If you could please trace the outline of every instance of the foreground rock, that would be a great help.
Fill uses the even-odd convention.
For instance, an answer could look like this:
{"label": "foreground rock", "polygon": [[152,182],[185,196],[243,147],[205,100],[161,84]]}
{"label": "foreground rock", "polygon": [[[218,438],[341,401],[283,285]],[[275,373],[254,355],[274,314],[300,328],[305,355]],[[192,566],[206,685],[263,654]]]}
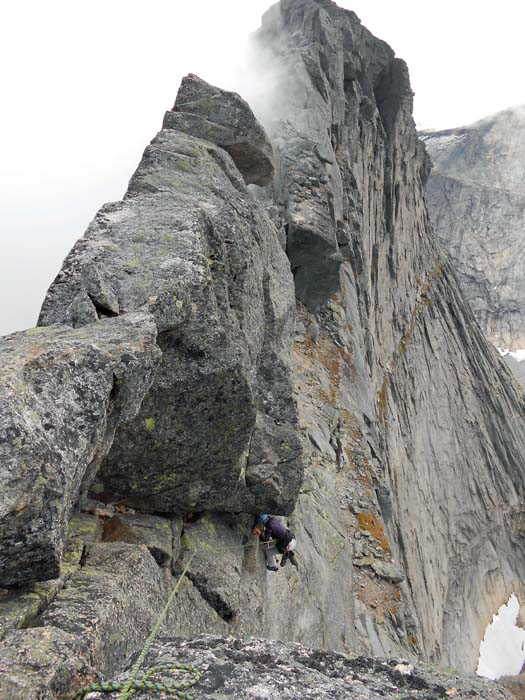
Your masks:
{"label": "foreground rock", "polygon": [[499,678],[499,683],[502,685],[510,692],[511,696],[517,700],[525,700],[525,673],[521,673],[516,676],[507,676]]}
{"label": "foreground rock", "polygon": [[0,424],[0,588],[56,578],[58,574],[68,519],[82,488],[87,489],[110,446],[117,426],[135,415],[150,384],[161,353],[155,344],[156,327],[148,314],[133,314],[111,321],[101,321],[75,331],[67,327],[37,328],[3,337],[0,344],[0,403],[2,407]]}
{"label": "foreground rock", "polygon": [[[101,516],[85,513],[75,517],[60,579],[0,595],[0,699],[37,700],[67,696],[67,690],[95,679],[99,675],[110,677],[124,668],[127,656],[140,648],[191,553],[195,555],[160,635],[193,635],[207,632],[244,637],[256,635],[272,638],[309,640],[314,647],[320,642],[330,647],[351,648],[353,640],[350,631],[353,625],[351,588],[347,583],[352,560],[349,545],[317,511],[312,501],[306,502],[296,532],[301,544],[300,571],[289,565],[277,575],[267,572],[260,546],[243,547],[251,518],[204,517],[193,523],[185,522],[182,539],[177,522],[153,516],[109,513],[91,503],[90,508]],[[173,575],[165,554],[173,550]],[[141,544],[106,540],[118,536]],[[331,553],[328,562],[316,548]],[[329,508],[328,500],[317,504],[318,509]],[[69,658],[63,651],[69,646],[73,652]]]}
{"label": "foreground rock", "polygon": [[247,103],[238,94],[225,91],[210,85],[196,76],[190,74],[183,79],[173,110],[166,113],[163,125],[163,129],[175,129],[221,146],[229,153],[248,184],[265,185],[269,184],[274,174],[273,152],[271,144],[263,128],[256,119]]}
{"label": "foreground rock", "polygon": [[[241,641],[233,638],[203,636],[192,640],[166,639],[157,643],[146,659],[145,666],[168,661],[196,666],[203,673],[200,680],[190,691],[195,700],[229,699],[244,700],[302,700],[307,697],[316,700],[376,700],[380,698],[387,700],[445,700],[449,698],[456,700],[508,700],[511,696],[495,683],[473,676],[463,677],[452,670],[409,665],[406,661],[395,659],[381,659],[359,656],[350,657],[330,652],[316,651],[297,644],[286,644],[255,639]],[[144,700],[157,698],[154,693],[143,692]],[[168,681],[168,673],[158,675],[157,680]],[[185,680],[190,678],[189,674],[184,674]],[[93,700],[100,696],[93,694]]]}
{"label": "foreground rock", "polygon": [[[302,479],[301,445],[295,432],[296,415],[292,394],[289,356],[292,342],[294,303],[293,281],[288,262],[280,245],[275,227],[251,196],[227,151],[171,127],[160,132],[147,148],[123,201],[104,206],[67,258],[44,303],[39,323],[68,322],[78,327],[100,316],[111,316],[146,308],[155,318],[164,359],[138,416],[118,432],[111,450],[102,467],[96,487],[98,492],[158,512],[217,510],[289,512],[293,507]],[[240,138],[251,138],[243,126],[255,120],[246,102],[198,81],[198,91],[211,94],[215,110],[226,118],[232,102],[237,106],[231,129]],[[198,99],[187,83],[183,93]]]}
{"label": "foreground rock", "polygon": [[[62,589],[58,591],[46,610],[29,622],[30,628],[8,630],[0,643],[0,700],[65,700],[81,686],[102,675],[107,677],[119,672],[128,656],[141,648],[160,613],[175,583],[166,567],[159,567],[146,547],[120,543],[94,543]],[[198,634],[212,628],[225,634],[227,625],[216,623],[217,614],[204,603],[187,579],[182,585],[177,602],[167,619],[163,632],[179,634],[189,626]]]}
{"label": "foreground rock", "polygon": [[435,165],[427,185],[429,208],[436,232],[449,252],[452,263],[459,277],[462,289],[487,337],[498,347],[516,350],[525,349],[525,225],[523,215],[525,204],[525,105],[501,112],[468,126],[421,134]]}
{"label": "foreground rock", "polygon": [[[141,670],[147,673],[147,668],[160,663],[188,664],[200,671],[201,678],[189,691],[195,700],[212,700],[234,698],[240,700],[298,700],[306,697],[320,700],[325,698],[363,700],[448,700],[512,700],[514,696],[497,683],[472,675],[462,675],[453,670],[421,665],[413,665],[402,659],[382,659],[315,650],[297,644],[255,639],[239,640],[233,637],[203,635],[190,639],[175,638],[171,635],[157,640],[147,656]],[[0,659],[5,666],[0,667],[0,699],[8,700],[65,700],[87,683],[113,680],[122,683],[138,654],[138,650],[125,662],[111,664],[113,670],[96,675],[87,661],[85,645],[79,644],[73,635],[55,628],[43,627],[32,630],[31,644],[20,653],[21,632],[13,634],[9,651],[0,645]],[[149,679],[162,683],[186,681],[193,677],[188,673],[172,674],[168,671],[155,674]],[[115,700],[117,693],[91,692],[84,697],[90,700]],[[158,692],[141,691],[141,697],[147,700],[158,699]]]}

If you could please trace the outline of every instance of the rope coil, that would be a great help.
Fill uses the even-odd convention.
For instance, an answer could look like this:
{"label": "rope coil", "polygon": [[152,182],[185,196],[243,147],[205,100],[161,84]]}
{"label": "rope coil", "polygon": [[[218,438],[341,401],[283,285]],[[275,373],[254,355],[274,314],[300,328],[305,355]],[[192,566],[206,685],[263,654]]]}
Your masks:
{"label": "rope coil", "polygon": [[[111,693],[120,691],[119,697],[125,697],[130,698],[137,693],[144,690],[156,691],[181,700],[192,700],[192,696],[186,692],[199,681],[201,677],[199,670],[193,666],[173,663],[163,663],[145,669],[141,678],[132,680],[130,686],[130,678],[125,682],[112,681],[108,682],[92,683],[81,688],[75,696],[75,700],[81,700],[90,693],[95,692]],[[147,680],[155,674],[168,671],[173,672],[186,672],[192,676],[189,680],[175,683],[163,683]],[[127,692],[126,697],[121,693]]]}

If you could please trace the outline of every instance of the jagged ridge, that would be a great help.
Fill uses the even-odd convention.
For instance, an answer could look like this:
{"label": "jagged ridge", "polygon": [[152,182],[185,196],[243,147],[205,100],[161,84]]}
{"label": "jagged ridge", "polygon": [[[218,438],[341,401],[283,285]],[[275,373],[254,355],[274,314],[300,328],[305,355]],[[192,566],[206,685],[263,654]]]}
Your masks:
{"label": "jagged ridge", "polygon": [[[135,614],[143,630],[190,550],[199,551],[189,570],[209,600],[226,600],[230,609],[225,621],[188,581],[174,623],[182,635],[209,631],[297,640],[313,646],[432,658],[472,669],[482,629],[510,586],[520,593],[523,562],[522,491],[524,442],[523,405],[501,363],[488,347],[431,232],[422,192],[430,165],[411,121],[412,97],[405,64],[361,26],[357,18],[327,0],[284,0],[266,14],[256,40],[279,66],[278,109],[268,129],[275,147],[276,176],[272,186],[250,195],[233,160],[216,144],[166,128],[150,144],[122,202],[105,206],[66,261],[43,306],[42,323],[64,320],[79,325],[146,307],[155,319],[164,360],[137,419],[121,427],[91,493],[124,508],[132,506],[178,516],[171,527],[175,542],[171,566],[159,567],[145,545],[104,542],[89,547],[52,605],[21,623],[42,625],[34,648],[28,630],[7,632],[0,655],[9,660],[19,650],[61,659],[67,642],[80,653],[63,672],[79,681],[97,671],[112,672],[130,650],[124,635]],[[292,511],[289,520],[299,542],[301,574],[287,568],[268,577],[256,550],[241,547],[256,510]],[[10,677],[51,698],[60,697],[52,667],[36,680],[22,669]],[[108,615],[108,603],[121,580],[123,621]],[[87,591],[78,604],[85,624],[80,634],[74,623],[77,585]],[[151,583],[143,591],[125,560],[130,559]],[[97,600],[97,577],[103,571],[107,594]],[[103,642],[108,636],[117,641],[110,655]]]}

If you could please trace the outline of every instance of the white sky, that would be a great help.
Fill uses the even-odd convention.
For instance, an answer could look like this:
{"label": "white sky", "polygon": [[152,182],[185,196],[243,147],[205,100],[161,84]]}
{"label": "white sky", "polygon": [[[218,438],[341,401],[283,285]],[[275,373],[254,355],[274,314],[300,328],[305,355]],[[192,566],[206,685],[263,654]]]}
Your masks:
{"label": "white sky", "polygon": [[[80,237],[101,203],[121,198],[144,148],[160,127],[164,111],[172,106],[182,76],[190,71],[221,87],[234,88],[242,84],[242,56],[246,35],[258,27],[261,14],[274,2],[270,0],[147,0],[22,0],[0,3],[0,64],[2,68],[0,123],[0,334],[34,325],[44,293],[74,241]],[[523,78],[523,28],[525,24],[524,0],[477,0],[444,0],[430,4],[414,0],[340,0],[339,5],[354,10],[371,31],[388,42],[409,65],[415,96],[416,121],[421,125],[442,128],[468,123],[500,109],[525,102],[525,82]]]}

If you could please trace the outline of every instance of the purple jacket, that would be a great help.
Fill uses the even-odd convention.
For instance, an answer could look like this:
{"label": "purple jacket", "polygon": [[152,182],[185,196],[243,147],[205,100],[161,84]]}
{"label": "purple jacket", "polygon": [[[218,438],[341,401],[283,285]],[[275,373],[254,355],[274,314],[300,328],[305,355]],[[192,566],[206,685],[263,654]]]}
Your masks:
{"label": "purple jacket", "polygon": [[290,542],[293,538],[293,536],[285,525],[276,518],[270,518],[264,525],[264,530],[261,538],[263,541],[276,540],[278,545],[284,549]]}

